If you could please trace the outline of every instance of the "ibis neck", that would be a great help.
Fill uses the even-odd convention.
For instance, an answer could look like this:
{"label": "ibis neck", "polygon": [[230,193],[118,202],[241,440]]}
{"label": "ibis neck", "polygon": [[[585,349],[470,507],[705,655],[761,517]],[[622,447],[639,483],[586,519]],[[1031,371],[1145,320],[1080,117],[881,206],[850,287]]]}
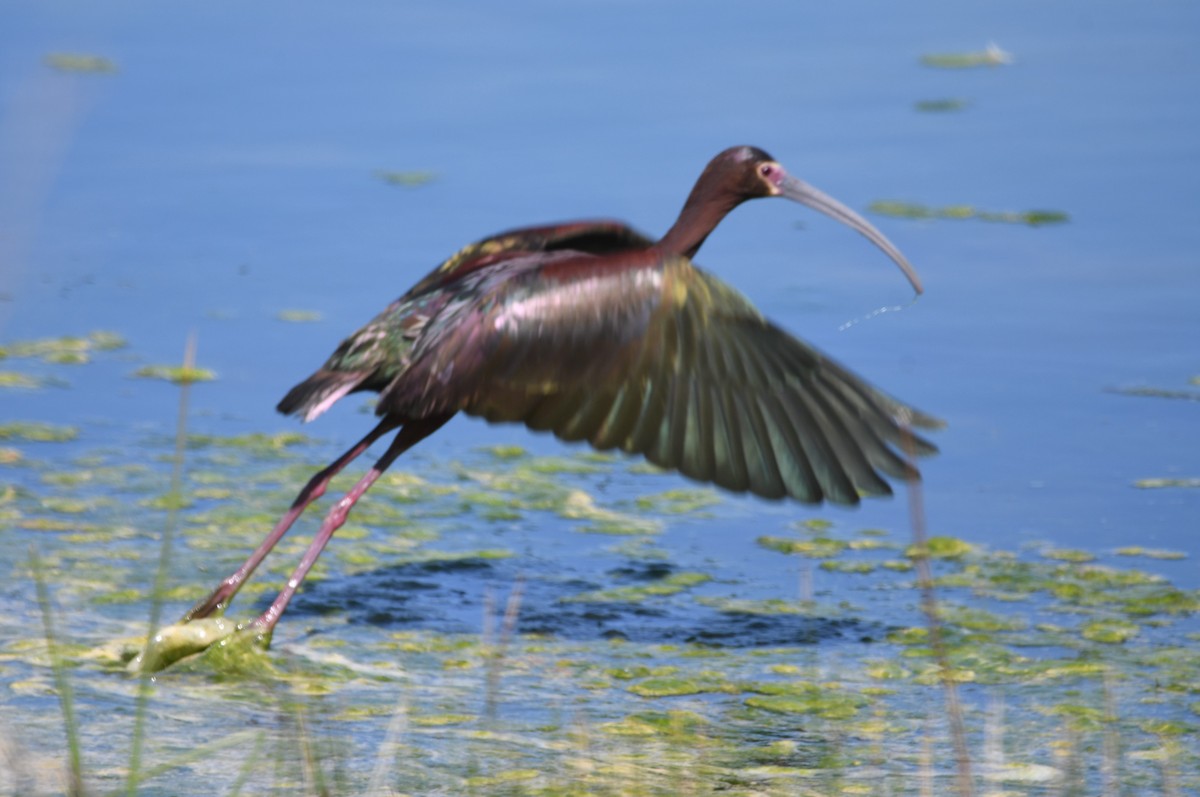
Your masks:
{"label": "ibis neck", "polygon": [[708,236],[728,213],[741,202],[741,197],[725,195],[711,196],[697,198],[694,192],[685,205],[675,223],[656,245],[659,250],[672,255],[680,255],[690,259],[694,257]]}

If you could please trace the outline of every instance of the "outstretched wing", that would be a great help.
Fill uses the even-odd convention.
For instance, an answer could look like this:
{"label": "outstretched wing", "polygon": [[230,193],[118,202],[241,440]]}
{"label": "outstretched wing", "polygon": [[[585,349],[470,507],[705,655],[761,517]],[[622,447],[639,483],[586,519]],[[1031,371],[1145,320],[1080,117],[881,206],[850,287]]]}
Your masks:
{"label": "outstretched wing", "polygon": [[460,293],[458,283],[479,270],[512,258],[519,253],[547,253],[567,250],[597,255],[648,247],[654,242],[626,224],[611,220],[590,220],[509,230],[470,244],[450,257],[368,323],[344,340],[322,366],[305,380],[293,387],[277,406],[279,413],[300,415],[306,421],[312,420],[348,393],[366,390],[382,391],[408,367],[414,342],[420,337],[426,324]]}
{"label": "outstretched wing", "polygon": [[738,292],[679,257],[660,260],[650,251],[621,259],[555,258],[520,265],[493,286],[480,285],[479,299],[431,322],[431,336],[417,345],[409,371],[382,394],[379,410],[413,416],[459,409],[495,422],[519,421],[569,441],[586,441],[598,449],[621,449],[700,481],[769,498],[791,497],[804,502],[858,503],[860,495],[891,494],[882,474],[904,479],[910,472],[896,448],[927,454],[937,449],[917,436],[906,442],[899,418],[908,425],[931,428],[941,423],[883,394],[830,359],[767,321]]}

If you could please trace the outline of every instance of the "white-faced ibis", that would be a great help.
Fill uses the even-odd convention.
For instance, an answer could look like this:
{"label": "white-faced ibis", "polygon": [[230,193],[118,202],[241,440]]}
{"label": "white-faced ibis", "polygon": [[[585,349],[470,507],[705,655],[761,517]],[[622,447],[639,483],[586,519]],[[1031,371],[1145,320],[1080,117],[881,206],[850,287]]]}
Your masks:
{"label": "white-faced ibis", "polygon": [[249,559],[183,618],[187,621],[222,612],[247,578],[308,505],[324,493],[332,477],[382,436],[398,430],[388,449],[363,478],[333,507],[281,594],[249,628],[267,640],[292,596],[351,508],[397,457],[461,412],[493,422],[516,422],[603,450],[618,449],[734,492],[811,503],[857,504],[861,497],[892,493],[881,473],[900,479],[916,477],[897,447],[928,455],[937,449],[905,430],[910,426],[937,428],[939,421],[894,400],[764,318],[741,294],[693,264],[692,258],[725,215],[745,200],[778,196],[797,201],[854,228],[890,256],[920,293],[918,278],[900,252],[863,217],[791,175],[763,150],[742,145],[721,152],[706,166],[672,228],[656,243],[618,221],[588,221],[518,229],[464,247],[340,345],[323,366],[285,395],[277,410],[311,421],[348,393],[378,392],[378,426],[305,485],[288,512]]}

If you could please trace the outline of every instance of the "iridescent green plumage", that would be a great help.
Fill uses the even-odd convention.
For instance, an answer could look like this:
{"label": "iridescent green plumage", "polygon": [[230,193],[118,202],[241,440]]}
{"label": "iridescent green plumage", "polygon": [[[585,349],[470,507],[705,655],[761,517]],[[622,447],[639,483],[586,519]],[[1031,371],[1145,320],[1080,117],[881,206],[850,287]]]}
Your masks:
{"label": "iridescent green plumage", "polygon": [[408,367],[412,349],[428,323],[449,305],[460,304],[469,294],[469,274],[521,254],[569,251],[599,255],[651,246],[654,242],[624,224],[601,220],[514,230],[498,234],[463,247],[377,316],[342,342],[321,368],[287,394],[277,407],[281,413],[299,415],[310,421],[348,392],[363,390],[381,391]]}

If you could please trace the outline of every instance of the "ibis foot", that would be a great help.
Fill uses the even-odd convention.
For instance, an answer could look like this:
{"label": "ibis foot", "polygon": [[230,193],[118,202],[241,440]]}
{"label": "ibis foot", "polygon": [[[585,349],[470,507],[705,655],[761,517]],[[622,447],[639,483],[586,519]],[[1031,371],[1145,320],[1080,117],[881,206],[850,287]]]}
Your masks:
{"label": "ibis foot", "polygon": [[269,646],[273,629],[266,627],[262,617],[248,623],[239,624],[223,617],[206,617],[178,623],[161,628],[138,655],[126,665],[131,674],[154,674],[189,656],[219,653],[222,661],[221,669],[245,667],[250,659],[259,657]]}

